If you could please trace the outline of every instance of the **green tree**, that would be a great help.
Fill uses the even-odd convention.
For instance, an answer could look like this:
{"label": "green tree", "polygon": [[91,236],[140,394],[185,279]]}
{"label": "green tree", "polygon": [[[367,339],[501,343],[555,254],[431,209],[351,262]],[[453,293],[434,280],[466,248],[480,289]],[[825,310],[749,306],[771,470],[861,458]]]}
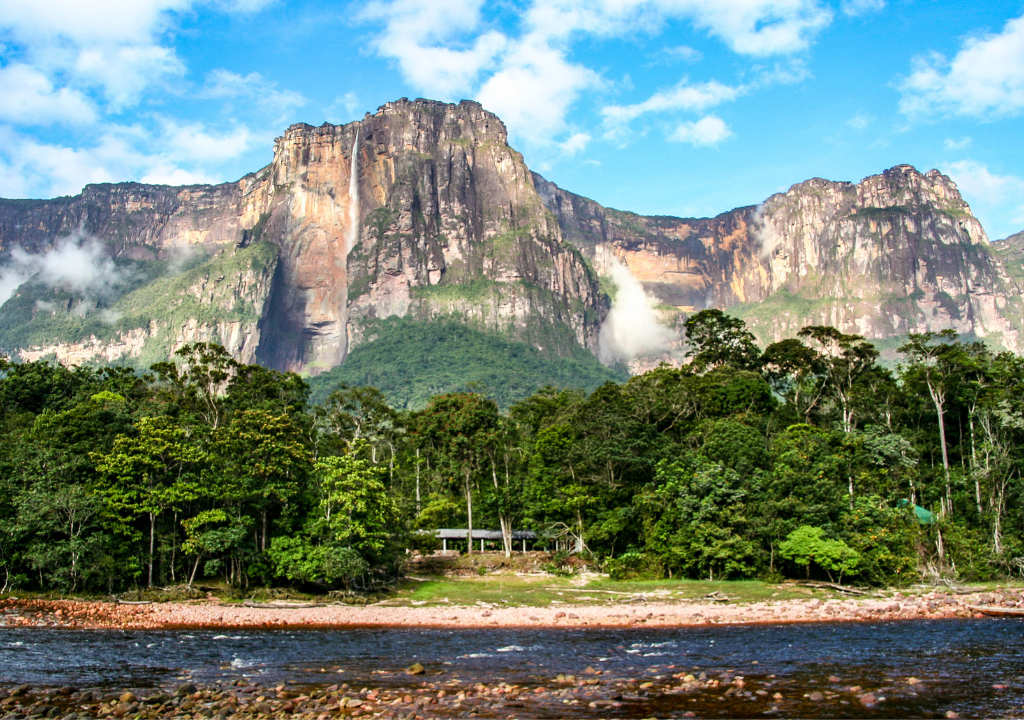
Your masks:
{"label": "green tree", "polygon": [[[460,479],[467,510],[468,539],[472,535],[473,523],[473,492],[479,481],[480,474],[487,461],[486,444],[487,437],[498,425],[498,408],[494,402],[477,393],[454,393],[433,397],[425,409],[414,417],[415,436],[419,445],[431,449],[447,467],[450,479]],[[468,541],[468,552],[472,554],[472,543]]]}
{"label": "green tree", "polygon": [[779,552],[782,557],[805,569],[808,577],[812,563],[825,571],[834,583],[833,571],[838,574],[838,582],[842,582],[843,575],[855,573],[861,557],[843,541],[826,538],[824,529],[819,527],[801,526],[788,535],[785,541],[780,544]]}
{"label": "green tree", "polygon": [[945,483],[945,494],[942,504],[944,512],[952,513],[952,487],[946,429],[946,402],[956,391],[956,385],[963,371],[964,353],[962,346],[956,342],[956,333],[952,330],[945,330],[939,333],[929,332],[921,334],[911,334],[907,343],[900,347],[899,351],[907,356],[910,371],[920,377],[926,387],[933,403],[938,424],[941,453]]}
{"label": "green tree", "polygon": [[659,463],[654,485],[637,498],[643,525],[644,536],[648,551],[659,556],[667,569],[691,577],[706,577],[710,580],[752,575],[756,561],[756,547],[746,536],[746,495],[739,472],[720,463],[699,457]]}
{"label": "green tree", "polygon": [[202,494],[200,474],[207,461],[206,454],[189,441],[188,432],[168,418],[141,418],[135,426],[136,434],[131,436],[119,435],[108,454],[94,456],[97,469],[106,478],[100,488],[107,502],[117,513],[126,514],[129,520],[140,515],[147,515],[149,522],[149,537],[147,586],[153,586],[156,531],[157,519],[168,509],[196,499]]}
{"label": "green tree", "polygon": [[213,451],[219,460],[218,467],[220,491],[237,502],[254,504],[259,517],[258,546],[260,551],[266,550],[269,538],[269,520],[272,509],[285,507],[299,494],[311,468],[312,460],[305,443],[305,438],[288,415],[278,415],[260,410],[239,411],[214,436]]}
{"label": "green tree", "polygon": [[749,370],[758,368],[761,351],[757,346],[755,337],[746,327],[744,322],[717,309],[708,309],[699,312],[687,319],[684,325],[687,342],[692,348],[687,354],[698,373],[724,365],[730,365],[738,369]]}

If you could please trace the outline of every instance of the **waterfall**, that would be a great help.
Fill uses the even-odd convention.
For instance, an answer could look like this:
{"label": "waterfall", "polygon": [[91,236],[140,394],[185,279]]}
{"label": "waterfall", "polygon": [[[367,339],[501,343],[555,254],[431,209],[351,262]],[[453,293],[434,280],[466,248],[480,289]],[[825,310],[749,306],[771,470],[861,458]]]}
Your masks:
{"label": "waterfall", "polygon": [[359,129],[357,125],[352,149],[349,190],[349,226],[346,239],[346,255],[352,250],[359,239],[360,223],[359,200],[358,165]]}

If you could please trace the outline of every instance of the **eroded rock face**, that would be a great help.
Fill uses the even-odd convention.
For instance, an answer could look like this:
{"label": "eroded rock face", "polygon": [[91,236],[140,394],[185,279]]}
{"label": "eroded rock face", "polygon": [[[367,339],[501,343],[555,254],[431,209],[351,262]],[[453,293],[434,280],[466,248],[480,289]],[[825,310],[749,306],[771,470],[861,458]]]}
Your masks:
{"label": "eroded rock face", "polygon": [[1022,311],[1019,289],[990,248],[985,232],[949,178],[934,170],[924,174],[904,164],[855,184],[813,179],[773,196],[761,205],[740,208],[709,219],[646,217],[612,210],[565,191],[535,175],[535,181],[547,206],[555,213],[566,235],[600,266],[603,258],[618,257],[663,305],[674,307],[677,317],[708,307],[729,308],[745,319],[765,343],[793,335],[804,325],[827,324],[874,339],[948,328],[996,341],[1009,349],[1019,348]]}
{"label": "eroded rock face", "polygon": [[[561,189],[528,170],[521,156],[508,145],[504,124],[477,104],[400,100],[345,126],[293,124],[276,142],[272,164],[238,181],[216,186],[91,185],[76,197],[47,200],[0,200],[0,263],[16,246],[41,254],[72,232],[99,237],[111,256],[142,260],[174,257],[197,246],[216,258],[270,244],[277,257],[220,275],[213,270],[173,293],[196,296],[191,310],[169,295],[168,305],[181,311],[146,319],[99,338],[96,334],[2,349],[29,358],[54,355],[71,363],[129,357],[143,364],[197,339],[219,341],[243,361],[314,373],[340,364],[352,347],[372,336],[373,320],[395,315],[426,319],[449,316],[562,355],[582,346],[594,351],[609,302],[596,281],[612,262],[624,262],[658,300],[664,321],[676,325],[690,313],[707,307],[726,308],[746,319],[764,343],[792,335],[806,324],[828,324],[875,339],[944,328],[985,337],[1017,350],[1024,309],[1016,282],[1024,276],[1015,241],[992,246],[950,178],[901,165],[856,184],[812,179],[763,202],[704,219],[642,216],[610,209]],[[636,370],[656,364],[660,358],[634,360]]]}
{"label": "eroded rock face", "polygon": [[[166,257],[184,247],[200,244],[210,250],[268,240],[280,248],[279,260],[258,328],[238,332],[259,341],[252,357],[278,369],[318,372],[343,362],[351,344],[363,340],[367,321],[392,315],[457,316],[484,329],[496,330],[558,353],[570,353],[575,345],[593,349],[607,302],[598,289],[597,278],[574,247],[562,241],[560,228],[541,202],[522,157],[508,146],[505,125],[474,102],[451,104],[401,100],[346,126],[293,124],[276,142],[274,160],[268,167],[233,184],[177,188],[131,184],[88,186],[80,196],[46,201],[0,201],[0,257],[18,246],[37,253],[49,250],[59,238],[82,231],[101,238],[112,255],[142,259]],[[225,335],[222,329],[200,330],[181,327],[182,338]],[[114,340],[130,355],[140,353],[135,338]],[[62,349],[57,355],[79,358],[79,350]]]}

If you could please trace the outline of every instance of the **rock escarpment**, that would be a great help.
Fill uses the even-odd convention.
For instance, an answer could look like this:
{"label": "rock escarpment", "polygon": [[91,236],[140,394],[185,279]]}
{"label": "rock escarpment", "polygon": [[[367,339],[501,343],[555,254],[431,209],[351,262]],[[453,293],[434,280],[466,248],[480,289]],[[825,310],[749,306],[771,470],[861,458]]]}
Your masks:
{"label": "rock escarpment", "polygon": [[951,328],[960,333],[987,338],[1010,349],[1019,349],[1023,311],[1019,289],[988,242],[986,233],[958,192],[955,183],[935,169],[924,174],[904,164],[855,184],[812,179],[771,197],[761,205],[740,208],[709,219],[648,217],[607,209],[534,176],[545,203],[557,217],[567,237],[592,258],[599,269],[614,258],[625,264],[658,301],[668,322],[707,307],[727,308],[745,318],[764,343],[792,336],[804,325],[827,324],[874,339],[887,339],[913,332]]}
{"label": "rock escarpment", "polygon": [[120,283],[95,297],[37,278],[22,284],[0,313],[0,350],[25,359],[52,356],[67,362],[126,361],[142,365],[166,357],[186,341],[213,340],[225,345],[236,357],[281,369],[316,373],[341,363],[353,347],[374,337],[375,321],[394,315],[426,320],[448,316],[562,356],[597,349],[599,330],[611,303],[597,283],[612,262],[623,262],[655,298],[665,323],[678,325],[691,311],[721,307],[745,318],[764,343],[791,335],[807,324],[828,324],[878,340],[947,327],[1018,350],[1024,309],[1017,284],[1024,278],[1019,241],[992,244],[949,178],[901,165],[857,184],[813,179],[755,205],[703,219],[644,216],[613,210],[559,188],[528,170],[521,155],[508,146],[504,124],[478,104],[400,100],[345,126],[294,124],[277,140],[270,165],[231,184],[173,187],[130,183],[87,186],[79,196],[49,200],[0,200],[0,266],[19,249],[40,257],[72,235],[95,238],[124,271]]}
{"label": "rock escarpment", "polygon": [[[132,183],[89,186],[79,196],[46,201],[0,201],[0,258],[17,247],[41,254],[72,232],[98,237],[113,257],[153,262],[194,246],[212,254],[268,241],[279,251],[265,295],[250,298],[250,308],[259,312],[259,325],[244,332],[248,344],[226,343],[231,351],[281,369],[316,372],[342,363],[352,342],[360,342],[374,319],[398,314],[426,318],[453,315],[482,328],[500,332],[560,355],[595,347],[598,328],[607,304],[593,272],[575,247],[562,241],[560,229],[539,198],[522,157],[508,146],[505,125],[474,102],[451,104],[401,100],[346,126],[294,124],[276,142],[273,163],[233,184],[176,188]],[[102,333],[79,338],[74,358],[111,359],[111,355],[139,356],[143,351],[121,338],[104,341]],[[26,348],[3,339],[5,349],[24,356]],[[201,326],[197,316],[180,329],[184,339],[188,325]]]}

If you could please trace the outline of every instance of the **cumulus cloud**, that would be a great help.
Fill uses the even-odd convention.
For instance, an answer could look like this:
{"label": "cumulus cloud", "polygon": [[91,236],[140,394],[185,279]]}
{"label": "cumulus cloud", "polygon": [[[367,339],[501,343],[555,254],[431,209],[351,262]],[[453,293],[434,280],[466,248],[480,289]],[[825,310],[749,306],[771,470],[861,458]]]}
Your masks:
{"label": "cumulus cloud", "polygon": [[479,101],[502,118],[522,136],[538,143],[544,143],[567,128],[566,115],[583,90],[599,86],[602,81],[597,73],[581,65],[567,61],[564,51],[553,47],[540,37],[527,37],[505,60],[504,67],[485,82],[477,94]]}
{"label": "cumulus cloud", "polygon": [[[576,132],[566,121],[566,114],[584,92],[608,86],[600,72],[571,58],[573,43],[584,37],[610,38],[657,32],[669,21],[684,21],[718,39],[738,54],[759,58],[786,55],[806,49],[817,34],[832,20],[832,11],[818,0],[532,0],[519,15],[518,32],[497,32],[485,21],[483,0],[378,0],[361,13],[362,20],[382,25],[371,45],[380,56],[394,59],[406,80],[426,94],[452,100],[471,94],[506,121],[513,134],[540,145],[556,143],[555,136]],[[734,97],[737,89],[712,82],[667,90],[643,104],[608,107],[606,117],[621,122],[648,111],[657,111],[657,103],[693,104],[699,110]],[[681,59],[696,60],[700,54],[684,46],[677,54]],[[790,77],[803,76],[788,65],[780,68]]]}
{"label": "cumulus cloud", "polygon": [[985,164],[969,159],[945,164],[940,168],[955,181],[962,194],[993,237],[1000,237],[1019,231],[1024,225],[1024,179],[1015,175],[1002,175],[991,171]]}
{"label": "cumulus cloud", "polygon": [[675,87],[654,94],[643,102],[630,105],[610,105],[602,109],[602,114],[608,123],[615,125],[631,121],[645,114],[669,111],[701,111],[734,100],[743,92],[743,88],[731,87],[713,80],[708,82],[693,84],[687,78],[683,78]]}
{"label": "cumulus cloud", "polygon": [[73,125],[90,124],[96,120],[97,114],[91,101],[80,92],[66,87],[56,88],[50,78],[32,66],[21,63],[14,63],[0,69],[0,97],[4,98],[0,106],[0,120],[26,125],[49,125],[56,124]]}
{"label": "cumulus cloud", "polygon": [[306,105],[308,101],[301,93],[277,88],[276,84],[268,81],[259,73],[253,72],[245,76],[222,69],[216,69],[208,75],[205,86],[198,95],[203,98],[233,100],[243,100],[250,109],[254,105],[262,110],[264,117],[273,118],[274,123],[287,122],[292,119],[296,110]]}
{"label": "cumulus cloud", "polygon": [[222,133],[211,131],[196,123],[185,124],[165,118],[152,130],[134,126],[114,126],[98,136],[93,145],[76,147],[40,141],[0,125],[0,197],[55,196],[77,194],[86,184],[123,181],[127,178],[136,178],[143,182],[179,185],[214,182],[219,164],[236,157],[250,148],[257,138],[248,128],[239,126]]}
{"label": "cumulus cloud", "polygon": [[679,124],[669,137],[672,141],[689,143],[696,147],[713,146],[726,139],[732,135],[726,123],[716,116],[709,115],[695,122],[684,122]]}
{"label": "cumulus cloud", "polygon": [[606,260],[608,275],[617,288],[612,306],[601,328],[599,335],[599,357],[605,363],[629,362],[638,357],[654,355],[667,351],[675,338],[674,333],[660,322],[653,300],[648,297],[641,284],[618,258],[610,257]]}
{"label": "cumulus cloud", "polygon": [[173,51],[160,42],[159,37],[168,25],[170,14],[185,11],[193,4],[193,0],[96,0],[89,2],[74,0],[11,0],[0,4],[0,26],[30,64],[49,77],[61,75],[80,88],[99,88],[107,101],[118,107],[134,104],[148,85],[168,75],[180,75],[185,68]]}
{"label": "cumulus cloud", "polygon": [[948,114],[986,118],[1019,114],[1024,108],[1024,16],[1008,21],[1001,33],[977,36],[967,39],[952,61],[937,53],[916,57],[913,62],[912,73],[899,85],[903,95],[899,107],[906,115],[921,116]]}
{"label": "cumulus cloud", "polygon": [[85,314],[95,306],[95,297],[104,296],[125,280],[124,276],[106,254],[102,244],[95,237],[82,232],[77,232],[55,242],[51,250],[41,254],[30,253],[21,248],[13,248],[9,263],[0,268],[0,304],[6,302],[20,286],[32,278],[48,287],[59,288],[86,295],[75,307],[77,314]]}
{"label": "cumulus cloud", "polygon": [[944,148],[947,150],[962,150],[968,148],[972,143],[972,137],[966,136],[958,140],[955,140],[951,138],[946,138],[944,142]]}
{"label": "cumulus cloud", "polygon": [[564,153],[571,156],[583,151],[592,139],[590,135],[586,133],[575,133],[567,140],[561,144],[561,148]]}
{"label": "cumulus cloud", "polygon": [[360,14],[360,19],[382,23],[385,29],[372,40],[372,46],[379,55],[396,60],[403,75],[413,85],[432,96],[450,99],[473,88],[480,72],[491,65],[506,44],[505,35],[495,31],[485,31],[474,37],[466,38],[480,29],[482,0],[392,0],[388,2],[371,2]]}

